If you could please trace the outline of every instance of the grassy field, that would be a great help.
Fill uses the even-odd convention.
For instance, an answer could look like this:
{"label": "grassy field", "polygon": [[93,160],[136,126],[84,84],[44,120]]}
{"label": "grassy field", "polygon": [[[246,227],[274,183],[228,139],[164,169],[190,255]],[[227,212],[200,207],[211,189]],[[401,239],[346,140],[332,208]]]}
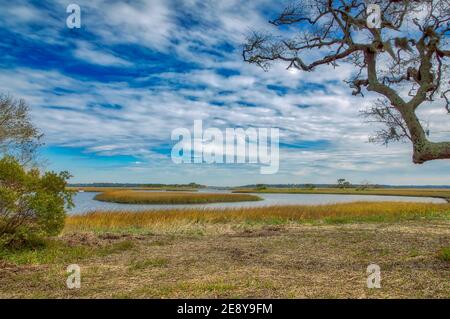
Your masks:
{"label": "grassy field", "polygon": [[[220,210],[175,210],[167,212],[119,213],[96,212],[83,216],[68,216],[63,234],[51,240],[44,246],[24,249],[19,251],[0,250],[0,297],[5,298],[204,298],[259,298],[450,298],[450,204],[392,203],[351,203],[334,205]],[[66,266],[74,263],[81,267],[81,289],[69,290],[66,286]],[[382,289],[368,289],[366,267],[374,262],[381,267]]]}
{"label": "grassy field", "polygon": [[257,201],[262,199],[258,196],[246,194],[231,194],[209,193],[170,192],[150,192],[126,191],[120,190],[122,191],[111,191],[99,194],[94,197],[95,200],[107,202],[134,204],[202,204],[207,203],[230,202]]}
{"label": "grassy field", "polygon": [[389,188],[362,189],[350,188],[343,189],[339,188],[318,188],[314,189],[298,188],[268,188],[264,189],[248,188],[243,188],[239,189],[234,189],[232,193],[264,193],[309,194],[330,194],[353,195],[368,195],[391,196],[401,196],[424,197],[443,198],[450,202],[450,189],[417,189]]}

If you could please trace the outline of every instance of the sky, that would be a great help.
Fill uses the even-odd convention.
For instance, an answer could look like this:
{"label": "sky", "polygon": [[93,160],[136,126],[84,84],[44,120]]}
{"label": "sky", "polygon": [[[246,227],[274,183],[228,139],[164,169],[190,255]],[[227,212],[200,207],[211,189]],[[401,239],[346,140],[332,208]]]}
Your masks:
{"label": "sky", "polygon": [[[340,177],[355,183],[365,180],[373,183],[403,185],[450,185],[450,164],[448,160],[434,161],[419,165],[411,163],[411,144],[401,143],[384,146],[368,143],[369,138],[377,129],[376,124],[366,122],[359,112],[369,107],[377,96],[354,97],[344,82],[354,71],[350,65],[342,64],[338,68],[322,67],[311,73],[286,71],[287,65],[275,64],[268,73],[242,60],[242,46],[251,30],[274,31],[268,21],[284,8],[283,2],[264,0],[232,0],[64,1],[14,1],[0,0],[0,92],[25,99],[31,107],[33,122],[44,134],[44,145],[39,154],[48,170],[68,170],[73,176],[70,182],[186,183],[195,182],[208,185],[231,186],[259,183],[333,183]],[[260,164],[175,164],[169,155],[176,141],[171,140],[172,130],[179,128],[193,129],[194,120],[202,120],[205,127],[228,128],[268,127],[280,129],[280,160],[278,174],[260,175]],[[430,130],[430,138],[435,141],[450,140],[449,117],[441,106],[432,104],[418,112]],[[81,29],[68,29],[66,8],[72,2],[81,7]]]}

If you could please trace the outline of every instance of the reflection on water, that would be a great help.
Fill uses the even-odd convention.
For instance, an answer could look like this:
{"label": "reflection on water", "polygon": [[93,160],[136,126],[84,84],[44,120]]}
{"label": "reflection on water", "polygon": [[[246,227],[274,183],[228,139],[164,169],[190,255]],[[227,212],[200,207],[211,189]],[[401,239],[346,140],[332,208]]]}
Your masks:
{"label": "reflection on water", "polygon": [[[295,205],[312,205],[341,203],[363,201],[391,201],[414,202],[446,203],[445,199],[421,197],[381,196],[369,195],[343,195],[321,194],[255,194],[263,199],[262,201],[250,202],[226,203],[199,204],[189,205],[139,205],[110,203],[97,201],[93,199],[97,193],[89,193],[78,193],[74,196],[75,208],[70,211],[69,214],[83,214],[94,210],[123,211],[134,211],[155,209],[194,208],[228,208],[251,207],[272,206]],[[201,192],[215,193],[220,192],[229,193],[229,191],[215,190],[201,190]]]}

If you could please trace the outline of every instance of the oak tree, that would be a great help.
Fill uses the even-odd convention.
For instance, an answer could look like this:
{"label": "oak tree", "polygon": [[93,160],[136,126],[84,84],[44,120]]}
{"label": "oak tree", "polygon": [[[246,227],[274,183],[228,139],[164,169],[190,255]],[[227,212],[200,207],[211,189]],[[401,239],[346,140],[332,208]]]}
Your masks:
{"label": "oak tree", "polygon": [[[353,95],[363,95],[366,90],[378,94],[381,99],[369,110],[365,111],[366,115],[386,125],[370,140],[385,143],[407,139],[411,141],[413,148],[413,162],[419,164],[432,160],[450,158],[450,142],[434,142],[430,140],[428,130],[417,116],[417,110],[421,107],[428,107],[433,103],[438,103],[450,113],[450,86],[448,72],[450,57],[449,41],[450,25],[450,0],[303,0],[284,9],[274,20],[269,22],[278,29],[277,35],[260,32],[252,32],[244,46],[243,53],[244,60],[268,70],[272,62],[279,61],[286,63],[288,69],[310,72],[323,65],[335,67],[340,63],[349,63],[354,66],[355,72],[346,82],[353,90]],[[371,18],[373,5],[378,5],[381,22],[376,29],[367,21]]]}

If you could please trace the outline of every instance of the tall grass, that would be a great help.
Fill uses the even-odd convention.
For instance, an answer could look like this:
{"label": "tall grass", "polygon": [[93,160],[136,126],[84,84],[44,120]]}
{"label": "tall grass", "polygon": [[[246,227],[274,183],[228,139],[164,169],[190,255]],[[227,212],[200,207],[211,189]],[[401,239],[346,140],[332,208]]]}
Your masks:
{"label": "tall grass", "polygon": [[256,195],[242,194],[233,194],[211,193],[194,193],[172,192],[148,192],[126,191],[116,191],[112,192],[108,192],[96,195],[94,199],[99,201],[132,204],[201,204],[206,203],[229,202],[257,201],[262,199]]}
{"label": "tall grass", "polygon": [[401,196],[424,197],[429,197],[442,198],[448,200],[450,203],[450,189],[417,189],[412,188],[402,189],[398,188],[370,189],[366,189],[362,190],[354,188],[343,189],[337,188],[324,188],[314,189],[292,188],[270,188],[264,189],[245,188],[241,189],[237,189],[233,190],[233,193],[281,193],[304,194],[332,194],[355,195],[368,195],[391,196]]}
{"label": "tall grass", "polygon": [[115,191],[122,191],[133,190],[137,191],[141,190],[160,191],[183,191],[196,192],[199,190],[198,189],[186,187],[172,187],[167,186],[169,187],[67,187],[68,190],[76,191],[93,192],[99,192],[99,193]]}
{"label": "tall grass", "polygon": [[341,204],[312,206],[284,206],[226,209],[194,209],[134,212],[92,212],[85,215],[69,216],[66,221],[66,230],[87,229],[145,228],[160,225],[187,223],[213,223],[246,222],[279,223],[321,220],[325,222],[338,223],[361,221],[390,221],[435,218],[441,218],[450,219],[450,204],[409,203],[399,202],[357,202]]}

